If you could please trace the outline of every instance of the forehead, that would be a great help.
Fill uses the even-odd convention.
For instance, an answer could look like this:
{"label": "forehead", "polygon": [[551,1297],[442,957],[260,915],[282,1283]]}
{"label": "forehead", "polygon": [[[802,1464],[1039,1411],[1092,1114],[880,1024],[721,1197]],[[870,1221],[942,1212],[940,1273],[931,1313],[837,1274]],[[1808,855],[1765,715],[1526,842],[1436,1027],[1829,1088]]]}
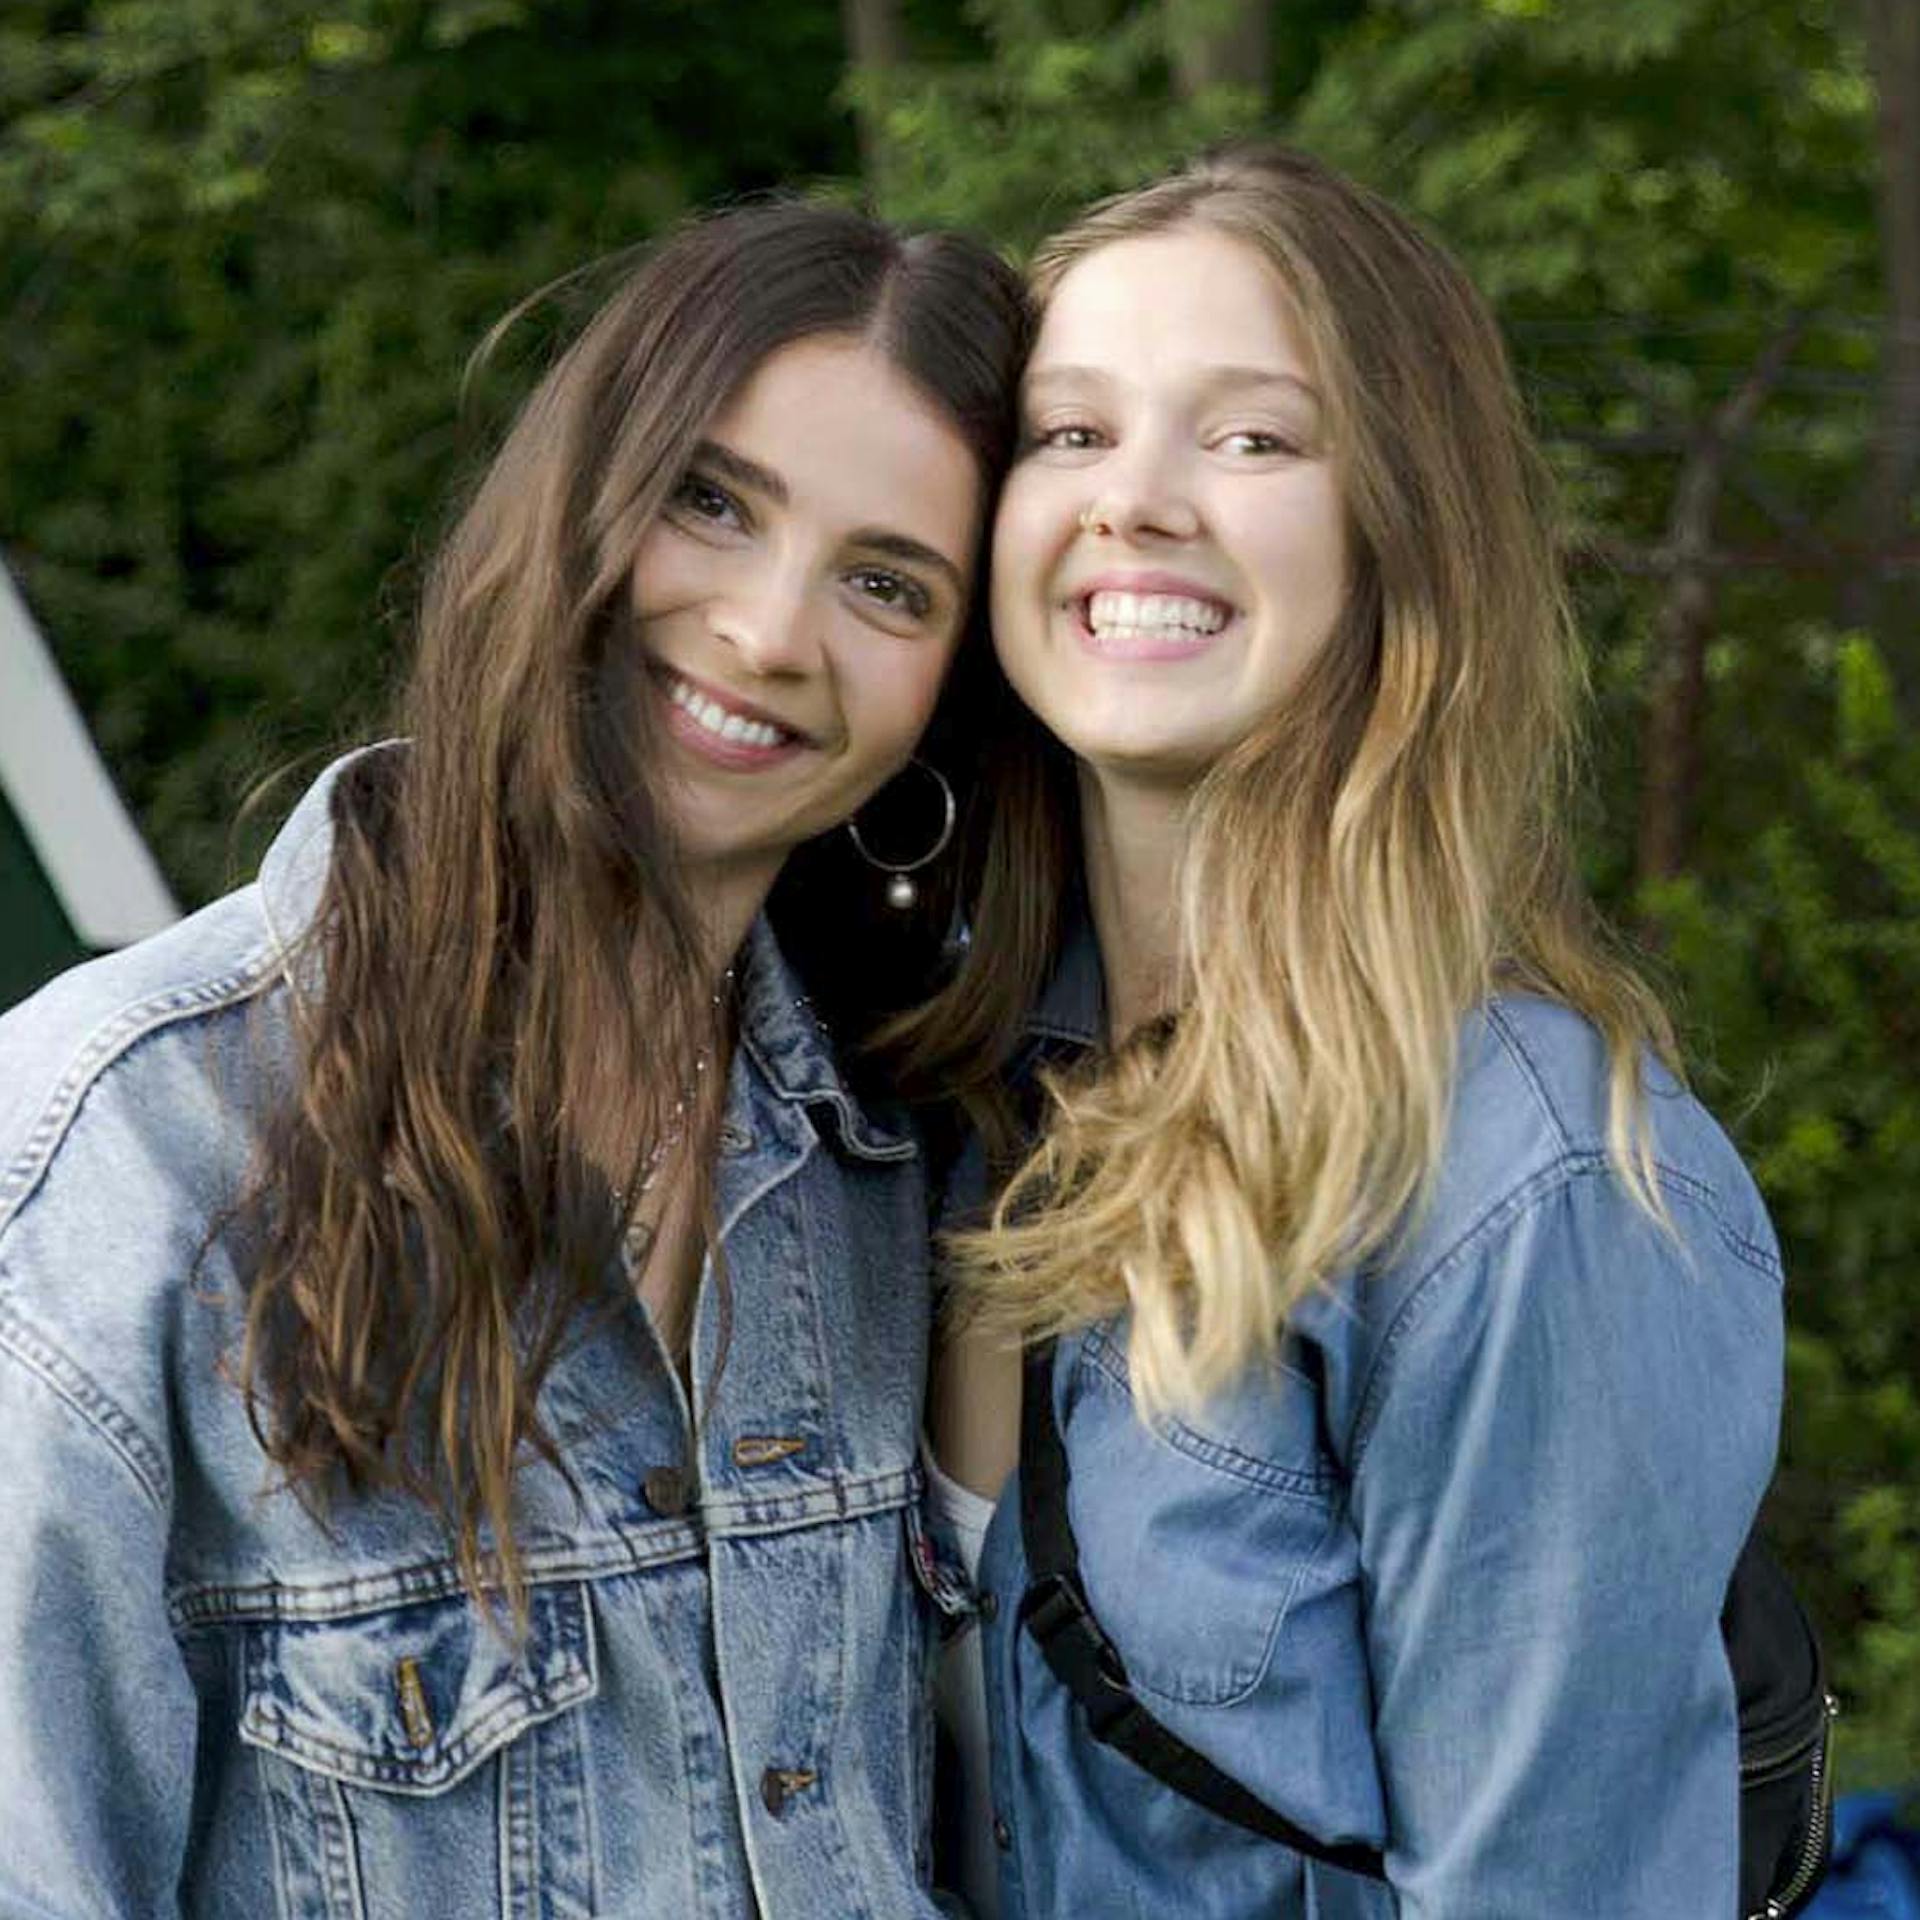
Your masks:
{"label": "forehead", "polygon": [[1276,272],[1250,243],[1211,227],[1197,225],[1112,241],[1076,261],[1061,275],[1046,305],[1028,377],[1065,364],[1143,376],[1159,370],[1214,365],[1266,368],[1305,378],[1307,355],[1290,301]]}
{"label": "forehead", "polygon": [[707,434],[780,478],[793,510],[838,528],[889,528],[949,550],[966,542],[981,486],[972,450],[951,418],[877,347],[844,336],[819,336],[782,346],[763,360],[714,419]]}

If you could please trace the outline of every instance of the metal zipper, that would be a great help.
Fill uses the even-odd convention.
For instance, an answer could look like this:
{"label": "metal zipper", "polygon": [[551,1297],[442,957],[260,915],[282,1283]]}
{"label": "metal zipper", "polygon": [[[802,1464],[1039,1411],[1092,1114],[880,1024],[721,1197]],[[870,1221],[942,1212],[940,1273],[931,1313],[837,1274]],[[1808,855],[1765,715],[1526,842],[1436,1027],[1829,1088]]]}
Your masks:
{"label": "metal zipper", "polygon": [[1832,1695],[1823,1687],[1813,1705],[1812,1717],[1799,1716],[1806,1731],[1795,1731],[1782,1744],[1771,1746],[1759,1753],[1743,1752],[1739,1761],[1739,1773],[1743,1784],[1755,1784],[1794,1770],[1802,1763],[1809,1752],[1826,1738],[1832,1702]]}
{"label": "metal zipper", "polygon": [[1839,1702],[1830,1692],[1823,1695],[1823,1707],[1820,1736],[1811,1756],[1814,1800],[1808,1834],[1794,1872],[1786,1887],[1770,1898],[1749,1920],[1785,1920],[1811,1885],[1824,1855],[1832,1805],[1831,1780],[1828,1764],[1830,1728],[1839,1711]]}

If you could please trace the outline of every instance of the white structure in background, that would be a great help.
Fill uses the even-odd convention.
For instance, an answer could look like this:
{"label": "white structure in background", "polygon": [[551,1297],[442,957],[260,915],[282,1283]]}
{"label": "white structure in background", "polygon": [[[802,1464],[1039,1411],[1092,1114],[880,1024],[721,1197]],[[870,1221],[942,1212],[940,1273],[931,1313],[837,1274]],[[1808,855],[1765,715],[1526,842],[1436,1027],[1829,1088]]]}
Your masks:
{"label": "white structure in background", "polygon": [[77,937],[93,950],[123,946],[163,928],[179,917],[178,908],[148,847],[128,813],[44,642],[4,563],[0,563],[0,783]]}

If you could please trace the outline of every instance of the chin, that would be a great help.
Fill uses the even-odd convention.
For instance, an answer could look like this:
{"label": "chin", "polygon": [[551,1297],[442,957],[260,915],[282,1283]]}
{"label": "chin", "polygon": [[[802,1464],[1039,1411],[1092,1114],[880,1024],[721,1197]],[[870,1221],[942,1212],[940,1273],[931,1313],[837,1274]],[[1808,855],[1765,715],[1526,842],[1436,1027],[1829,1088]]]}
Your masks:
{"label": "chin", "polygon": [[1218,750],[1183,739],[1155,738],[1106,739],[1071,745],[1076,759],[1095,774],[1140,785],[1190,787],[1203,777],[1218,756]]}

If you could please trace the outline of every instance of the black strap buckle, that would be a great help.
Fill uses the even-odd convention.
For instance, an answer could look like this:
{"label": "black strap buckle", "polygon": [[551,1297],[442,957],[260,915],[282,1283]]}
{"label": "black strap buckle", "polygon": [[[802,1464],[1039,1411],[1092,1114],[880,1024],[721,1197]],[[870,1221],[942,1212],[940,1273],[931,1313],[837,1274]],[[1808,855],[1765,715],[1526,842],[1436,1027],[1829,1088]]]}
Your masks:
{"label": "black strap buckle", "polygon": [[1042,1575],[1029,1585],[1020,1603],[1019,1618],[1034,1638],[1050,1668],[1084,1708],[1095,1737],[1107,1743],[1115,1723],[1137,1708],[1122,1657],[1092,1612],[1077,1572],[1067,1571]]}

